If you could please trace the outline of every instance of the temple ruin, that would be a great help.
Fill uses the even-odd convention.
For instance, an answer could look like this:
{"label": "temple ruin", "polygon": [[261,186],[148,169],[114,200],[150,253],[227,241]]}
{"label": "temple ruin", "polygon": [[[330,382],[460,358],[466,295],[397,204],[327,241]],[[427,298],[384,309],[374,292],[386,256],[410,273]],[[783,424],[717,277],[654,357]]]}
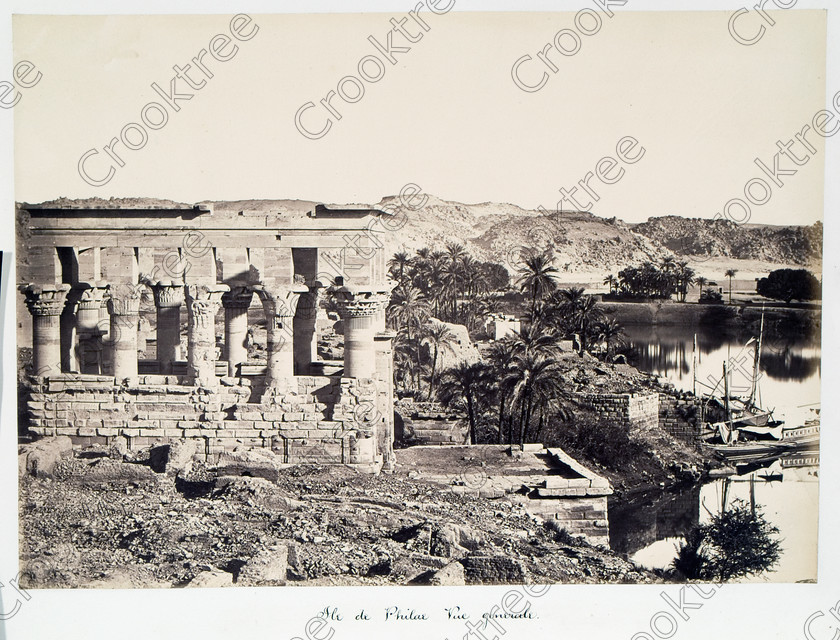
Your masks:
{"label": "temple ruin", "polygon": [[[327,462],[348,464],[373,472],[394,466],[392,334],[385,327],[385,310],[391,290],[381,243],[377,239],[389,214],[373,208],[330,209],[324,206],[283,212],[219,210],[203,205],[132,206],[104,201],[96,205],[82,203],[19,205],[25,242],[18,260],[18,286],[31,318],[18,315],[19,331],[26,332],[31,321],[32,364],[27,411],[30,431],[39,436],[68,435],[76,445],[111,444],[121,439],[130,450],[148,446],[162,439],[186,438],[200,441],[199,456],[212,463],[236,447],[269,449],[286,463]],[[340,316],[344,337],[344,362],[322,361],[317,355],[319,308],[327,295]],[[141,316],[154,315],[155,357],[137,358]],[[255,311],[265,323],[266,354],[258,360],[249,357],[250,323]]]}

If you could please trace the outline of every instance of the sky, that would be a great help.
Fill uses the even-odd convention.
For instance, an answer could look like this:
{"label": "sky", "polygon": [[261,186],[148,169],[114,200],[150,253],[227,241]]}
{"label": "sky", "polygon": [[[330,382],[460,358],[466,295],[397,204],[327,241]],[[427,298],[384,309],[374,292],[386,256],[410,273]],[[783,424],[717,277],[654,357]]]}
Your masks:
{"label": "sky", "polygon": [[[10,81],[15,63],[30,59],[43,75],[36,85],[20,91],[15,109],[0,110],[0,140],[14,139],[13,185],[9,145],[0,145],[0,184],[11,229],[13,200],[35,202],[58,197],[155,196],[190,202],[208,199],[286,198],[373,203],[411,182],[440,197],[465,202],[500,201],[553,209],[563,189],[584,178],[626,136],[635,136],[646,153],[611,186],[591,180],[599,195],[592,212],[634,221],[665,214],[712,217],[759,173],[755,157],[772,166],[776,140],[789,140],[826,104],[826,11],[810,7],[829,6],[829,97],[840,89],[837,0],[798,0],[793,10],[770,12],[774,22],[752,46],[737,43],[726,28],[735,8],[756,4],[742,0],[703,0],[702,7],[726,11],[657,13],[650,9],[701,7],[694,0],[631,0],[611,18],[603,16],[599,33],[581,37],[581,51],[570,57],[549,54],[557,69],[539,92],[523,92],[511,80],[511,66],[526,53],[535,58],[560,29],[575,29],[574,13],[480,15],[476,9],[508,9],[515,3],[498,0],[458,0],[455,12],[428,17],[429,31],[353,104],[333,99],[343,115],[320,140],[306,139],[294,126],[295,111],[309,101],[317,104],[374,49],[367,36],[384,41],[391,16],[399,20],[417,0],[248,0],[259,31],[226,63],[205,58],[214,76],[135,152],[117,148],[126,163],[100,188],[84,182],[76,170],[80,159],[93,148],[87,166],[94,175],[105,175],[105,146],[151,102],[164,100],[149,86],[154,82],[168,89],[175,64],[185,65],[218,34],[229,33],[229,20],[244,4],[223,0],[23,0],[0,0],[0,48],[6,61],[1,77]],[[454,592],[385,590],[370,596],[353,590],[311,588],[277,595],[276,590],[227,590],[223,593],[97,592],[37,590],[13,619],[4,621],[9,637],[104,637],[118,628],[126,638],[149,634],[144,625],[125,625],[126,613],[149,612],[167,635],[253,638],[302,636],[307,621],[328,603],[352,615],[362,607],[378,611],[383,597],[433,613],[439,621]],[[816,638],[831,625],[840,582],[834,533],[840,528],[840,511],[830,507],[840,485],[840,466],[825,463],[819,472],[821,491],[819,585],[730,586],[679,622],[679,639],[753,637],[757,628],[773,628],[780,637],[797,637],[811,620]],[[678,600],[685,591],[672,585],[562,587],[534,603],[537,621],[511,622],[506,637],[584,636],[591,639],[644,636],[666,606],[661,591]],[[763,205],[753,208],[750,223],[809,223],[823,216],[824,155],[836,175],[840,148],[815,143],[816,154]],[[14,237],[8,233],[0,246],[5,252],[0,305],[4,310],[2,425],[16,424]],[[17,603],[11,580],[19,570],[17,517],[0,517],[0,612]],[[14,514],[17,498],[16,433],[0,428],[0,512]],[[829,421],[834,390],[839,386],[835,298],[827,295],[822,377]],[[374,626],[367,638],[463,637],[464,624],[443,621],[431,628]],[[825,292],[840,287],[835,216],[826,215]],[[460,589],[455,601],[478,616],[499,601],[505,589]],[[167,12],[214,11],[214,16],[50,17],[57,13]],[[594,7],[599,0],[516,0],[517,8]],[[388,13],[345,15],[266,15],[260,11],[360,11],[375,4]],[[761,20],[752,9],[737,22],[744,34],[756,34]],[[826,429],[822,445],[826,461],[837,450],[837,429]],[[828,180],[826,213],[836,209],[838,185]],[[530,61],[520,69],[534,83],[541,63]],[[94,605],[98,624],[74,625]],[[306,123],[318,127],[318,111],[308,110]]]}
{"label": "sky", "polygon": [[[741,223],[747,215],[737,203],[723,209],[753,178],[762,177],[772,190],[769,196],[758,183],[751,187],[756,204],[750,205],[749,223],[805,225],[823,217],[824,140],[810,132],[815,153],[800,168],[781,156],[781,169],[797,168],[777,186],[755,164],[756,157],[772,170],[777,140],[790,140],[825,104],[825,10],[773,12],[774,22],[753,45],[738,44],[727,27],[731,12],[591,12],[576,19],[574,13],[432,13],[424,8],[416,21],[405,12],[319,15],[251,15],[252,22],[236,22],[238,40],[232,36],[231,14],[192,16],[14,16],[14,60],[30,60],[43,75],[15,107],[15,199],[32,203],[54,198],[148,196],[182,201],[293,198],[339,203],[374,203],[413,182],[437,197],[466,203],[507,202],[530,208],[576,208],[567,200],[561,203],[561,187],[596,214],[638,223],[652,216],[727,217]],[[598,199],[572,189],[627,137],[635,138],[637,161],[600,165],[609,184],[591,176],[588,184]],[[208,75],[193,65],[183,72],[198,89],[177,78],[174,92],[193,96],[168,105],[151,84],[169,94],[173,77],[220,33],[233,40],[215,39],[221,61],[206,53],[201,59]],[[734,29],[744,39],[758,34],[762,19],[753,11],[739,17]],[[527,54],[517,72],[524,85],[546,81],[539,91],[524,91],[513,82],[512,66]],[[393,30],[391,53],[386,52],[391,17],[417,42]],[[578,52],[564,57],[552,46],[555,33],[565,29],[560,45]],[[344,95],[331,98],[334,116],[319,102],[340,87]],[[95,186],[82,179],[77,166],[88,151],[83,167]],[[309,102],[299,121],[309,138],[295,126],[296,111]],[[536,57],[549,45],[547,56],[556,73]],[[112,146],[114,158],[103,148],[122,135],[128,139]]]}

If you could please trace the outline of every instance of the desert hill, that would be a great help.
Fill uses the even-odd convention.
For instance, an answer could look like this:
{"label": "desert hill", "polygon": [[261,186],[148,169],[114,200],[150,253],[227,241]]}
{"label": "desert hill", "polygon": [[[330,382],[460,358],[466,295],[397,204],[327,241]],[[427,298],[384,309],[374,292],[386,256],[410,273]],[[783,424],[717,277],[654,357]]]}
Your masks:
{"label": "desert hill", "polygon": [[[387,256],[402,250],[411,253],[424,246],[443,248],[447,242],[460,242],[475,258],[500,262],[509,268],[517,262],[522,249],[550,251],[556,267],[571,279],[599,274],[614,273],[628,266],[674,254],[693,262],[723,260],[752,261],[764,269],[769,265],[806,266],[819,273],[822,255],[822,224],[799,226],[738,225],[726,220],[689,219],[676,216],[652,217],[646,223],[628,224],[616,218],[604,218],[585,212],[527,210],[511,203],[490,203],[466,204],[427,195],[423,206],[415,210],[401,206],[398,196],[386,196],[372,206],[386,209],[405,218],[405,224],[396,231],[387,231],[381,235]],[[303,217],[316,206],[316,201],[287,199],[202,201],[220,212],[242,212],[246,216],[269,216],[278,223]],[[152,198],[123,198],[74,200],[60,198],[45,204],[97,207],[105,209],[126,206],[164,207],[179,204],[172,201]],[[328,203],[328,206],[371,206],[340,204]]]}
{"label": "desert hill", "polygon": [[664,216],[649,218],[647,222],[632,226],[632,230],[649,238],[677,254],[713,257],[729,257],[741,260],[759,260],[813,267],[822,260],[823,225],[821,221],[809,226],[778,226],[747,224],[738,225],[731,221]]}

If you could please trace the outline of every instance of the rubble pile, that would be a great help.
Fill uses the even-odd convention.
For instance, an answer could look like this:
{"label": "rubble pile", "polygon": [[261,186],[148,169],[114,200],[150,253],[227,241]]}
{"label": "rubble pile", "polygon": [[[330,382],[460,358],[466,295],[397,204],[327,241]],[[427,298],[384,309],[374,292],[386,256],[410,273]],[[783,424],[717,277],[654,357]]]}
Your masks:
{"label": "rubble pile", "polygon": [[235,452],[220,467],[198,460],[186,461],[182,444],[177,442],[136,452],[121,452],[99,446],[57,455],[51,468],[27,466],[26,461],[54,448],[59,453],[66,443],[54,438],[20,446],[21,585],[34,588],[101,587],[161,587],[255,585],[320,585],[455,584],[605,582],[648,583],[658,579],[603,547],[594,547],[549,525],[507,500],[460,495],[440,485],[413,479],[403,472],[373,476],[340,466],[299,465],[282,467],[271,479],[250,473],[247,452]]}

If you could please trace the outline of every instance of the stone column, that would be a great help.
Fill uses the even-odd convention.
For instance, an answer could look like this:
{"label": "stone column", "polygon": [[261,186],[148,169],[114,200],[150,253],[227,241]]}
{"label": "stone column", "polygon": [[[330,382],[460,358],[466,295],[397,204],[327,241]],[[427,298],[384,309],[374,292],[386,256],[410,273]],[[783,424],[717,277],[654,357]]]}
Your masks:
{"label": "stone column", "polygon": [[137,284],[120,284],[118,285],[108,285],[107,296],[107,306],[110,317],[110,331],[108,341],[110,346],[112,373],[117,380],[136,378],[138,371],[137,339],[138,333],[140,299],[143,285]]}
{"label": "stone column", "polygon": [[181,325],[180,316],[181,306],[184,301],[184,284],[171,281],[160,281],[152,285],[156,310],[156,358],[159,364],[161,374],[172,374],[174,362],[182,360],[181,341],[180,333]]}
{"label": "stone column", "polygon": [[61,373],[61,355],[60,318],[70,286],[66,284],[41,286],[35,285],[29,285],[19,288],[26,297],[26,304],[32,316],[33,336],[33,376],[47,376]]}
{"label": "stone column", "polygon": [[317,346],[316,323],[320,296],[318,285],[311,285],[307,293],[301,293],[293,320],[294,366],[297,375],[309,375],[311,371],[311,365],[317,358]]}
{"label": "stone column", "polygon": [[271,286],[259,285],[253,287],[260,298],[266,316],[268,361],[265,384],[267,389],[285,388],[290,386],[294,378],[294,351],[293,320],[299,296],[309,290],[305,284]]}
{"label": "stone column", "polygon": [[341,286],[331,288],[331,292],[335,297],[338,309],[344,324],[344,377],[371,378],[376,377],[376,351],[374,337],[377,332],[377,314],[388,305],[389,293],[388,288],[363,285],[359,287]]}
{"label": "stone column", "polygon": [[187,370],[194,383],[201,386],[212,386],[217,384],[218,380],[215,373],[216,355],[215,326],[215,317],[220,307],[223,294],[229,290],[228,286],[223,284],[201,285],[190,284],[186,286],[186,300],[188,312],[188,341]]}
{"label": "stone column", "polygon": [[78,343],[76,356],[82,374],[103,374],[103,360],[102,356],[103,342],[102,338],[103,334],[100,317],[100,310],[105,300],[106,286],[102,284],[88,284],[81,292],[76,315],[76,331]]}
{"label": "stone column", "polygon": [[380,392],[377,399],[377,407],[383,419],[382,424],[383,428],[379,429],[377,436],[378,453],[383,457],[383,470],[392,471],[395,465],[395,459],[393,447],[395,437],[394,428],[393,340],[396,336],[396,332],[384,329],[384,316],[382,320],[383,329],[375,333],[376,377],[381,381]]}
{"label": "stone column", "polygon": [[247,338],[248,320],[247,315],[253,296],[253,290],[246,286],[234,285],[230,291],[222,295],[222,304],[225,310],[225,357],[228,362],[228,372],[230,376],[236,376],[240,374],[240,365],[247,362],[248,356]]}

